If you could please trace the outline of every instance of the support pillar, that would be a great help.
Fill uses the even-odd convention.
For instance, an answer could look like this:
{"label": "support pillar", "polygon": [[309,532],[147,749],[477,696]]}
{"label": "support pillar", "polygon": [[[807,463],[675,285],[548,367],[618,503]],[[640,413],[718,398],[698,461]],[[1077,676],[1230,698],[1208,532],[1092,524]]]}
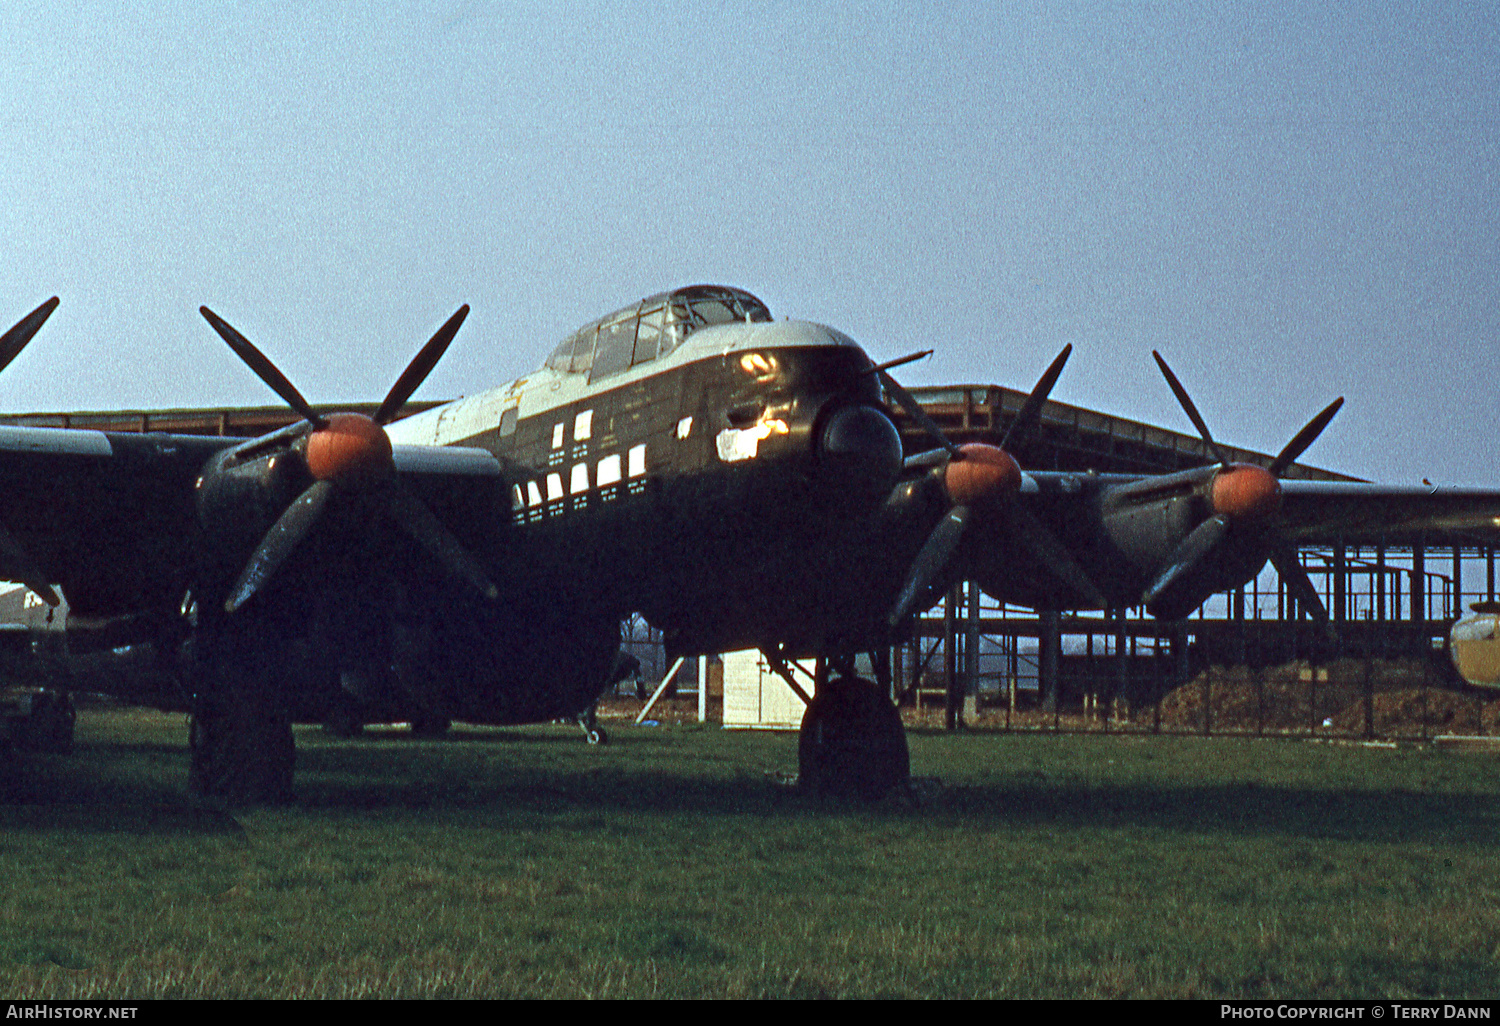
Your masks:
{"label": "support pillar", "polygon": [[1386,595],[1387,587],[1387,569],[1385,559],[1385,547],[1382,543],[1376,546],[1376,621],[1384,621],[1388,620]]}
{"label": "support pillar", "polygon": [[1335,623],[1342,625],[1347,618],[1348,598],[1347,576],[1348,572],[1345,546],[1340,542],[1335,545],[1333,557],[1333,596],[1331,616]]}
{"label": "support pillar", "polygon": [[981,619],[980,615],[981,591],[977,583],[971,580],[967,583],[968,597],[965,649],[964,688],[960,720],[965,723],[976,721],[980,674]]}
{"label": "support pillar", "polygon": [[1039,681],[1043,711],[1056,713],[1059,709],[1061,681],[1061,645],[1060,612],[1054,609],[1039,610]]}
{"label": "support pillar", "polygon": [[946,686],[945,691],[945,727],[949,730],[959,729],[959,708],[957,651],[956,613],[960,598],[958,586],[954,585],[944,596],[944,662]]}
{"label": "support pillar", "polygon": [[1420,540],[1413,545],[1412,554],[1411,589],[1411,600],[1410,620],[1415,623],[1426,619],[1426,607],[1425,596],[1426,586],[1425,553],[1424,546]]}
{"label": "support pillar", "polygon": [[1128,638],[1125,607],[1121,607],[1109,612],[1114,621],[1114,644],[1115,650],[1114,669],[1115,685],[1112,698],[1125,698],[1128,702],[1132,699],[1129,686],[1130,681],[1131,661],[1127,652]]}
{"label": "support pillar", "polygon": [[1445,619],[1455,618],[1461,616],[1463,611],[1462,592],[1462,569],[1461,546],[1455,542],[1452,551],[1452,596],[1450,606],[1445,615]]}

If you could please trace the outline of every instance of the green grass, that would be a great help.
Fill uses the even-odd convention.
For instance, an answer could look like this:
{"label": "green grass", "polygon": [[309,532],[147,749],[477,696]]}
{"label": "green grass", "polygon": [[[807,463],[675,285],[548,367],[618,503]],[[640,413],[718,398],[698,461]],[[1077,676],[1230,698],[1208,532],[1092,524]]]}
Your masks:
{"label": "green grass", "polygon": [[590,749],[572,727],[464,731],[440,743],[376,733],[348,743],[300,729],[299,798],[293,806],[226,813],[194,808],[183,799],[187,761],[182,717],[85,709],[74,756],[27,758],[0,770],[0,995],[17,998],[204,996],[1243,997],[1494,997],[1500,983],[1500,755],[1226,739],[913,733],[913,773],[943,781],[926,796],[863,806],[817,801],[773,787],[766,773],[795,769],[794,737],[693,728],[612,728],[611,745]]}

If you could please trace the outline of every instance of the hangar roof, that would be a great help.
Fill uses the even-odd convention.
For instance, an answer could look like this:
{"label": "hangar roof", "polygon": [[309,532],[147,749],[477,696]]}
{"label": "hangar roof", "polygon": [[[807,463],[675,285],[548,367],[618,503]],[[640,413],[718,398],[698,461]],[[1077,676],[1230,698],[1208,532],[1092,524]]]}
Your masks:
{"label": "hangar roof", "polygon": [[[1171,472],[1216,462],[1202,438],[1054,401],[1047,401],[1032,437],[1013,454],[1026,469],[1142,473]],[[951,385],[908,389],[932,418],[953,441],[999,443],[1028,398],[1027,393],[997,385]],[[934,447],[932,443],[899,407],[891,404],[908,453]],[[1296,463],[1285,473],[1287,478],[1354,482],[1360,479]],[[1220,443],[1221,447],[1234,462],[1269,464],[1274,456]]]}

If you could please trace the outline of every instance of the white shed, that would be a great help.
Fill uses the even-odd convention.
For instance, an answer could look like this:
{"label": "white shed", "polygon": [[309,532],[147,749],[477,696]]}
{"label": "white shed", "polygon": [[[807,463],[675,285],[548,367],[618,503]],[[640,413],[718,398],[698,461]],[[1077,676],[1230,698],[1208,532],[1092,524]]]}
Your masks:
{"label": "white shed", "polygon": [[[794,730],[799,728],[806,708],[804,702],[768,664],[759,649],[723,653],[723,727],[730,729],[777,729]],[[790,664],[805,692],[812,693],[812,659]]]}

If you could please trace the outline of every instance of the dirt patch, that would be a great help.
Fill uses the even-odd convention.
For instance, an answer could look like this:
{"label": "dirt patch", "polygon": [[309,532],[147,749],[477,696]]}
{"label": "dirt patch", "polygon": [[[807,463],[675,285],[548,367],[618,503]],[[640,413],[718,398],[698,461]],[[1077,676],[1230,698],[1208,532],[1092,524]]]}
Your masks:
{"label": "dirt patch", "polygon": [[[1500,717],[1500,701],[1483,702],[1475,696],[1448,691],[1425,689],[1407,689],[1374,695],[1370,703],[1375,734],[1399,736],[1445,734],[1492,734]],[[1361,702],[1333,716],[1333,729],[1342,732],[1364,732],[1366,713],[1365,703]]]}
{"label": "dirt patch", "polygon": [[1190,730],[1298,732],[1352,735],[1427,736],[1438,733],[1493,733],[1500,718],[1500,700],[1472,690],[1456,688],[1440,667],[1418,660],[1364,662],[1346,660],[1318,668],[1301,662],[1259,671],[1242,668],[1212,668],[1167,695],[1160,704],[1162,726]]}

